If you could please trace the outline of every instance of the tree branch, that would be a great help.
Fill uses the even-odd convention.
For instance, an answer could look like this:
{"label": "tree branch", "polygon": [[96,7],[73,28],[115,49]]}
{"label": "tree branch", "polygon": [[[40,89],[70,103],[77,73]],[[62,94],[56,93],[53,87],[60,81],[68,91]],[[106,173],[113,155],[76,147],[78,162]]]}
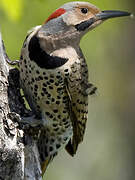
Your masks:
{"label": "tree branch", "polygon": [[13,64],[15,63],[9,63],[12,61],[8,57],[5,51],[4,44],[0,35],[0,180],[23,180],[21,179],[29,180],[38,180],[42,179],[41,176],[40,162],[38,152],[36,140],[36,136],[38,135],[39,129],[30,128],[26,129],[23,126],[23,131],[20,127],[19,119],[21,122],[22,116],[28,115],[29,111],[25,108],[24,101],[20,93],[19,78],[19,73],[18,69],[14,68],[10,68],[7,63]]}

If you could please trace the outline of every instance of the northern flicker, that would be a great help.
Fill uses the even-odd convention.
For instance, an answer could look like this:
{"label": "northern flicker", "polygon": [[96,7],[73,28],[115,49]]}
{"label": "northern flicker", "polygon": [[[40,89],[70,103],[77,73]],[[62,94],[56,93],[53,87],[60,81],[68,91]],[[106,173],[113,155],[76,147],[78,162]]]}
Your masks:
{"label": "northern flicker", "polygon": [[20,83],[31,109],[36,115],[37,121],[44,125],[38,141],[38,146],[43,174],[45,171],[47,166],[60,149],[65,147],[68,152],[73,156],[76,152],[79,143],[82,142],[88,117],[88,96],[94,93],[96,89],[92,84],[88,82],[88,70],[86,62],[82,52],[79,46],[80,41],[84,34],[91,30],[104,21],[111,18],[130,15],[130,13],[121,11],[102,11],[95,6],[87,2],[69,2],[62,6],[49,16],[43,25],[36,27],[29,32],[23,44],[19,65],[20,69]]}

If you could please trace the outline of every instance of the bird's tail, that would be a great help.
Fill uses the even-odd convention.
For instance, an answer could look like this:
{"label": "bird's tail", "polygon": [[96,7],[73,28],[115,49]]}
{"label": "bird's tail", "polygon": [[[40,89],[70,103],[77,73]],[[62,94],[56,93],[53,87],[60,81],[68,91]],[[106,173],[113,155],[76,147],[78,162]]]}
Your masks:
{"label": "bird's tail", "polygon": [[50,158],[48,158],[42,163],[41,164],[42,176],[43,177],[50,162]]}

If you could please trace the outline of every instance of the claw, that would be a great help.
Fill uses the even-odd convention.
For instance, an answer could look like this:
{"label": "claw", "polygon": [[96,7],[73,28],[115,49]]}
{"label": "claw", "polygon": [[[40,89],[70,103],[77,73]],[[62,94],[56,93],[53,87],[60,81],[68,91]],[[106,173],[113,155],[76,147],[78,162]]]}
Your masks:
{"label": "claw", "polygon": [[89,83],[85,92],[87,96],[88,95],[92,95],[95,94],[95,93],[97,89],[98,88],[93,85],[94,84]]}
{"label": "claw", "polygon": [[40,125],[43,124],[42,119],[39,119],[35,117],[35,115],[28,117],[23,117],[21,121],[20,122],[21,124],[28,125],[32,127],[35,127]]}

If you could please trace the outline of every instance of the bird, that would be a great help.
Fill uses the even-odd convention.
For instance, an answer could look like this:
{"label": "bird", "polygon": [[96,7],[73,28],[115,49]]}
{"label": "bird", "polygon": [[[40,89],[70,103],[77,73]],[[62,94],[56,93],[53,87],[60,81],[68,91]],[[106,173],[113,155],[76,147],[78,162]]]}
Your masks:
{"label": "bird", "polygon": [[75,156],[79,144],[83,141],[88,115],[88,96],[94,94],[97,88],[91,83],[89,81],[88,69],[86,61],[80,46],[80,41],[85,34],[106,20],[112,18],[131,15],[131,13],[117,10],[108,10],[102,11],[94,5],[87,2],[73,1],[75,2],[68,2],[57,9],[45,20],[43,24],[34,28],[30,31],[28,33],[22,47],[19,64],[20,78],[20,85],[24,92],[24,94],[33,113],[35,121],[30,122],[29,118],[25,120],[32,124],[42,124],[42,129],[38,138],[37,143],[39,154],[42,172],[43,175],[50,163],[60,150],[65,148],[71,156]]}

